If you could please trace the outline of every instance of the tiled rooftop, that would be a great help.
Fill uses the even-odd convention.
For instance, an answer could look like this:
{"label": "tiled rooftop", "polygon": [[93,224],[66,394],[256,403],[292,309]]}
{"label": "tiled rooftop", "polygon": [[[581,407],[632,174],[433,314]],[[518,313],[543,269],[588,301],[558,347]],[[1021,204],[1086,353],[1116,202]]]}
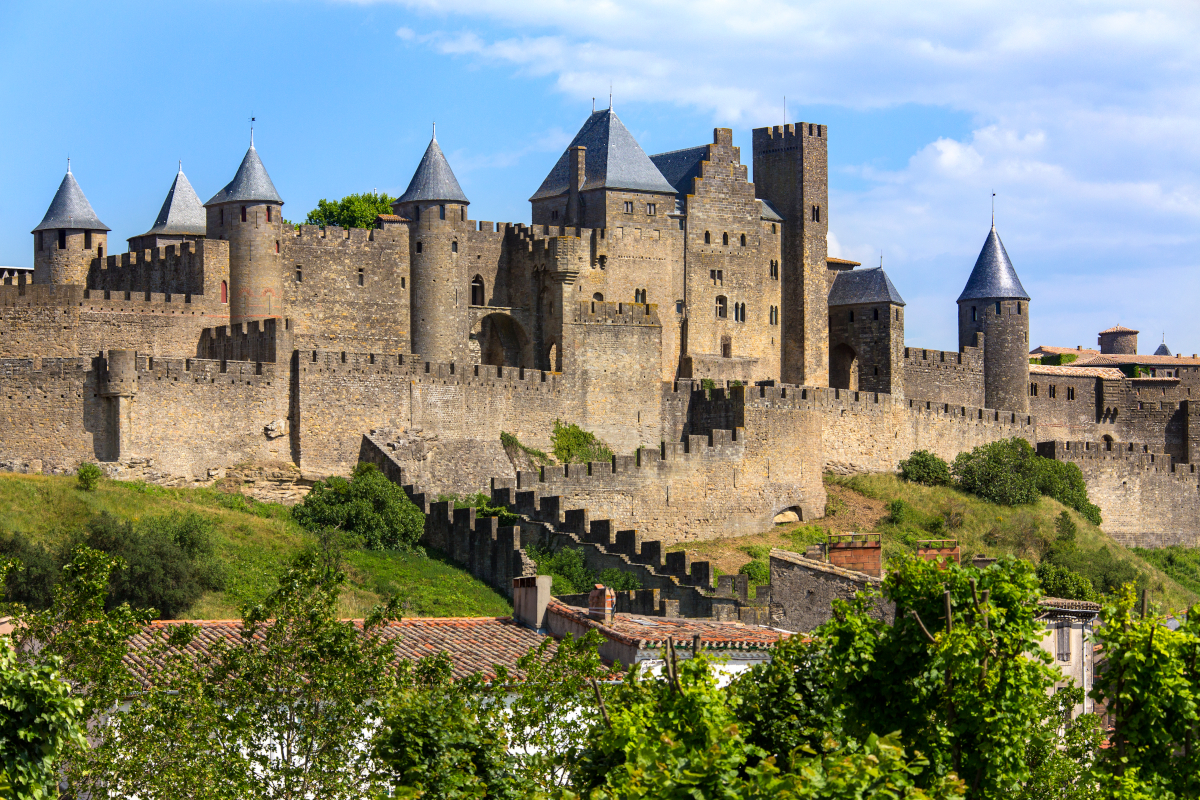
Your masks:
{"label": "tiled rooftop", "polygon": [[1031,365],[1029,371],[1031,375],[1054,375],[1072,377],[1088,377],[1119,380],[1124,377],[1124,373],[1114,367],[1086,366],[1079,367],[1072,365],[1062,366],[1040,365]]}
{"label": "tiled rooftop", "polygon": [[625,613],[615,614],[612,624],[605,625],[589,617],[586,610],[551,601],[548,606],[548,611],[595,629],[611,640],[641,648],[656,648],[664,645],[669,636],[679,643],[690,643],[695,635],[700,634],[702,648],[717,650],[759,650],[768,649],[790,634],[768,627],[735,622],[645,616]]}
{"label": "tiled rooftop", "polygon": [[1102,609],[1100,604],[1088,601],[1082,601],[1053,597],[1041,597],[1038,602],[1039,608],[1050,610],[1052,609],[1097,612],[1097,613]]}
{"label": "tiled rooftop", "polygon": [[805,567],[861,582],[872,582],[877,584],[881,583],[881,579],[856,571],[845,569],[826,562],[811,559],[793,552],[772,548],[770,552],[770,558],[776,558]]}

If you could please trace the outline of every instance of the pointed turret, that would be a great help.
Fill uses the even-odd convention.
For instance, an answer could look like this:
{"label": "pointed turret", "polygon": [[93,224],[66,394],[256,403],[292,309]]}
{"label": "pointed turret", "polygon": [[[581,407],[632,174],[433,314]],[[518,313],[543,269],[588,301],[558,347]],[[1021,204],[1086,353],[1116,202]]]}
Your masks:
{"label": "pointed turret", "polygon": [[1028,320],[1029,297],[1021,283],[993,224],[964,289],[957,301],[959,308],[959,347],[983,347],[984,363],[984,406],[1004,411],[1027,412],[1029,407]]}
{"label": "pointed turret", "polygon": [[232,181],[209,200],[204,206],[235,202],[263,202],[283,204],[252,142]]}
{"label": "pointed turret", "polygon": [[107,233],[110,229],[100,221],[71,171],[68,160],[68,168],[41,223],[33,229],[35,249],[33,282],[41,284],[67,284],[86,285],[88,273],[94,261],[104,256]]}
{"label": "pointed turret", "polygon": [[1164,340],[1156,349],[1154,353],[1155,356],[1165,356],[1169,357],[1173,355],[1171,350],[1165,343],[1165,335]]}
{"label": "pointed turret", "polygon": [[204,238],[206,232],[206,216],[204,207],[180,166],[179,170],[170,188],[153,225],[145,234],[128,239],[130,251],[148,249]]}
{"label": "pointed turret", "polygon": [[469,201],[458,182],[436,139],[432,138],[405,192],[393,204],[394,206],[413,202],[449,202],[467,205]]}

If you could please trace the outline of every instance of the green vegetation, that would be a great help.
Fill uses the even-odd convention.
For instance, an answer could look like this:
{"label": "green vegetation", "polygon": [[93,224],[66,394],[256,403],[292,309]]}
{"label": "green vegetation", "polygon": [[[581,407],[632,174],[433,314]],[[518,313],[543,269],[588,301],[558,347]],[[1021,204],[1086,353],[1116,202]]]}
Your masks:
{"label": "green vegetation", "polygon": [[102,471],[96,464],[86,463],[81,464],[77,472],[77,481],[80,489],[86,491],[94,491],[100,479],[103,475]]}
{"label": "green vegetation", "polygon": [[1031,363],[1052,366],[1064,366],[1076,361],[1079,355],[1072,353],[1064,353],[1060,354],[1043,355],[1039,358],[1030,359]]}
{"label": "green vegetation", "polygon": [[389,215],[393,213],[391,205],[396,199],[384,193],[373,192],[347,195],[338,201],[319,200],[317,207],[308,213],[304,224],[326,226],[339,226],[343,228],[374,228],[376,217],[380,215]]}
{"label": "green vegetation", "polygon": [[581,428],[573,423],[564,424],[556,419],[552,434],[552,453],[560,464],[611,461],[613,454],[609,447],[592,433]]}
{"label": "green vegetation", "polygon": [[[141,531],[149,531],[152,520],[182,521],[192,513],[212,526],[208,532],[213,561],[220,566],[224,579],[219,590],[205,590],[192,605],[176,615],[199,619],[225,619],[237,616],[240,606],[259,603],[271,592],[289,559],[314,540],[314,536],[292,519],[290,508],[208,488],[169,488],[147,483],[103,480],[92,493],[78,490],[75,477],[0,474],[0,560],[6,557],[20,561],[20,567],[9,574],[5,586],[22,597],[53,595],[64,549],[87,534],[89,523],[104,513]],[[349,579],[341,598],[340,615],[357,618],[386,597],[400,595],[404,614],[426,616],[506,615],[512,612],[507,599],[436,553],[349,549],[345,555]]]}
{"label": "green vegetation", "polygon": [[951,477],[948,464],[935,454],[924,450],[917,450],[912,453],[908,459],[900,461],[898,466],[901,477],[905,480],[930,486],[946,486],[951,484]]}
{"label": "green vegetation", "polygon": [[349,481],[337,476],[316,483],[305,499],[292,510],[292,515],[300,525],[315,533],[328,528],[336,528],[352,535],[365,548],[411,551],[423,533],[424,517],[399,487],[386,478],[373,463],[360,462]]}
{"label": "green vegetation", "polygon": [[566,547],[556,550],[534,545],[526,548],[526,553],[537,565],[539,574],[552,576],[552,593],[556,595],[585,593],[591,591],[598,582],[617,591],[635,590],[643,587],[636,574],[616,568],[607,568],[597,573],[587,566],[583,550],[576,548]]}
{"label": "green vegetation", "polygon": [[455,509],[468,508],[476,508],[476,517],[497,517],[499,527],[518,525],[521,517],[502,506],[495,506],[491,504],[491,498],[482,491],[474,494],[463,496],[444,494],[438,496],[437,501],[442,502],[452,502]]}
{"label": "green vegetation", "polygon": [[1135,548],[1131,551],[1157,568],[1176,582],[1191,592],[1200,595],[1200,549],[1177,546],[1155,549]]}
{"label": "green vegetation", "polygon": [[520,442],[516,436],[510,433],[502,431],[500,436],[502,445],[507,450],[518,450],[528,455],[539,465],[545,465],[553,463],[553,459],[544,452],[535,448],[527,446]]}

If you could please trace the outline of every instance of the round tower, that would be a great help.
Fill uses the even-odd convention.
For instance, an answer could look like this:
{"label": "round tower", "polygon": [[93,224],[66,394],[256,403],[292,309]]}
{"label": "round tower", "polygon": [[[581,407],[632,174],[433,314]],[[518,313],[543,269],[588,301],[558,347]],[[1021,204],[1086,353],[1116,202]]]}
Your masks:
{"label": "round tower", "polygon": [[466,274],[467,208],[469,202],[458,183],[435,138],[431,141],[405,193],[392,204],[395,212],[409,220],[410,266],[411,351],[430,362],[463,362],[466,357],[469,329],[470,282]]}
{"label": "round tower", "polygon": [[280,254],[282,235],[282,202],[252,142],[232,181],[206,203],[206,238],[229,241],[229,281],[227,297],[231,324],[283,315],[283,273]]}
{"label": "round tower", "polygon": [[1137,355],[1137,339],[1139,331],[1118,325],[1098,333],[1098,342],[1101,354]]}
{"label": "round tower", "polygon": [[68,169],[41,223],[32,231],[34,238],[34,269],[33,282],[39,284],[72,284],[86,286],[89,270],[94,260],[103,258],[107,250],[107,233],[110,229],[99,220],[71,171],[68,162]]}
{"label": "round tower", "polygon": [[959,346],[979,346],[978,338],[982,339],[984,363],[984,404],[988,409],[1027,412],[1029,391],[1029,296],[1022,286],[993,224],[966,286],[957,301],[959,308]]}

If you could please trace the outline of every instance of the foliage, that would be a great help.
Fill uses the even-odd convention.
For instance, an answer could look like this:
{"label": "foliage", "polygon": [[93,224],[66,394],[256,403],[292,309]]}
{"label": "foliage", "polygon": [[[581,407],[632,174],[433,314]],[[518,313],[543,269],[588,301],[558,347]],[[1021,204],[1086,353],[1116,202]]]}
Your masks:
{"label": "foliage", "polygon": [[1077,686],[1068,686],[1042,698],[1039,719],[1026,756],[1030,777],[1017,796],[1017,800],[1088,800],[1101,795],[1092,769],[1105,737],[1099,717],[1091,713],[1072,718],[1073,708],[1083,702],[1084,690]]}
{"label": "foliage", "polygon": [[1018,505],[1032,503],[1038,498],[1038,469],[1035,460],[1037,456],[1026,440],[1015,437],[979,446],[968,452],[961,453],[956,457],[951,471],[960,489],[992,502],[1002,505]]}
{"label": "foliage", "polygon": [[1059,541],[1053,543],[1043,559],[1043,563],[1048,563],[1085,578],[1090,582],[1096,595],[1107,595],[1119,592],[1126,583],[1141,587],[1148,585],[1148,576],[1129,561],[1117,559],[1107,546],[1091,551],[1085,551],[1069,542]]}
{"label": "foliage", "polygon": [[1078,355],[1073,353],[1062,353],[1060,354],[1050,354],[1041,356],[1040,359],[1031,359],[1031,363],[1038,363],[1042,365],[1057,366],[1065,366],[1077,360]]}
{"label": "foliage", "polygon": [[553,461],[546,453],[540,450],[521,443],[515,435],[501,430],[501,442],[503,447],[507,450],[519,450],[530,456],[533,460],[539,464],[549,464]]}
{"label": "foliage", "polygon": [[608,446],[591,432],[584,430],[574,423],[563,424],[560,420],[555,420],[552,436],[552,451],[555,458],[562,464],[610,461],[613,455]]}
{"label": "foliage", "polygon": [[32,608],[48,608],[53,600],[53,590],[58,581],[61,568],[58,558],[43,545],[34,542],[24,534],[19,532],[11,534],[0,533],[0,559],[6,558],[11,562],[6,574],[3,587],[6,599]]}
{"label": "foliage", "polygon": [[102,470],[96,465],[89,462],[85,462],[79,465],[77,472],[77,482],[80,489],[86,491],[94,491],[100,479],[103,475]]}
{"label": "foliage", "polygon": [[1048,596],[1074,600],[1096,602],[1099,598],[1091,581],[1084,576],[1045,560],[1037,565],[1036,573],[1043,593]]}
{"label": "foliage", "polygon": [[1055,679],[1048,657],[1038,645],[1044,631],[1037,619],[1038,584],[1031,565],[1008,557],[983,570],[951,564],[944,569],[924,560],[907,557],[895,560],[883,584],[884,593],[897,607],[893,626],[872,617],[873,599],[863,592],[852,601],[834,601],[835,617],[818,631],[828,649],[827,670],[833,702],[845,713],[846,735],[861,741],[874,731],[899,731],[901,740],[931,760],[929,776],[959,775],[965,779],[971,797],[993,797],[1013,790],[1028,777],[1027,751],[1044,695]]}
{"label": "foliage", "polygon": [[715,390],[716,386],[715,381],[710,378],[702,378],[700,382],[701,388],[706,394],[706,396],[711,396],[711,393]]}
{"label": "foliage", "polygon": [[372,549],[412,550],[423,533],[424,517],[400,488],[386,478],[373,463],[359,462],[350,481],[336,476],[316,483],[303,502],[293,508],[293,517],[303,526],[314,533],[326,528],[340,529],[356,537],[363,546]]}
{"label": "foliage", "polygon": [[1078,527],[1067,511],[1063,511],[1056,520],[1055,524],[1055,528],[1058,539],[1064,542],[1074,543],[1078,534]]}
{"label": "foliage", "polygon": [[504,506],[496,506],[491,504],[491,498],[483,492],[463,496],[449,495],[439,495],[438,501],[448,501],[453,502],[453,508],[476,508],[476,517],[498,517],[498,525],[502,527],[518,525],[521,517]]}
{"label": "foliage", "polygon": [[738,571],[738,574],[748,575],[750,583],[757,585],[765,585],[770,583],[770,571],[769,562],[764,559],[754,559],[741,566]]}
{"label": "foliage", "polygon": [[0,635],[0,780],[9,785],[0,787],[0,795],[18,800],[38,800],[56,797],[58,777],[57,762],[68,749],[85,747],[81,715],[83,700],[72,697],[70,685],[62,679],[59,671],[60,661],[52,656],[41,663],[29,664],[19,662],[11,638]]}
{"label": "foliage", "polygon": [[1200,549],[1183,547],[1176,545],[1157,549],[1134,549],[1135,553],[1161,570],[1173,579],[1193,592],[1200,593]]}
{"label": "foliage", "polygon": [[1075,510],[1095,525],[1101,525],[1100,508],[1089,501],[1085,482],[1079,466],[1072,462],[1065,462],[1035,456],[1035,462],[1038,468],[1038,489],[1041,494],[1050,497]]}
{"label": "foliage", "polygon": [[951,482],[950,468],[946,461],[935,454],[925,450],[916,450],[911,453],[909,458],[899,462],[899,471],[902,478],[909,481],[930,486],[948,486]]}
{"label": "foliage", "polygon": [[344,228],[375,228],[376,216],[393,214],[391,205],[396,199],[384,193],[372,193],[350,194],[337,201],[319,200],[317,207],[308,213],[305,224],[325,226],[338,226]]}
{"label": "foliage", "polygon": [[537,564],[538,574],[552,576],[552,593],[556,595],[585,593],[591,591],[598,582],[617,591],[642,589],[641,581],[635,573],[615,568],[607,568],[597,573],[587,566],[584,552],[577,548],[565,547],[555,550],[535,545],[526,548],[526,554]]}

